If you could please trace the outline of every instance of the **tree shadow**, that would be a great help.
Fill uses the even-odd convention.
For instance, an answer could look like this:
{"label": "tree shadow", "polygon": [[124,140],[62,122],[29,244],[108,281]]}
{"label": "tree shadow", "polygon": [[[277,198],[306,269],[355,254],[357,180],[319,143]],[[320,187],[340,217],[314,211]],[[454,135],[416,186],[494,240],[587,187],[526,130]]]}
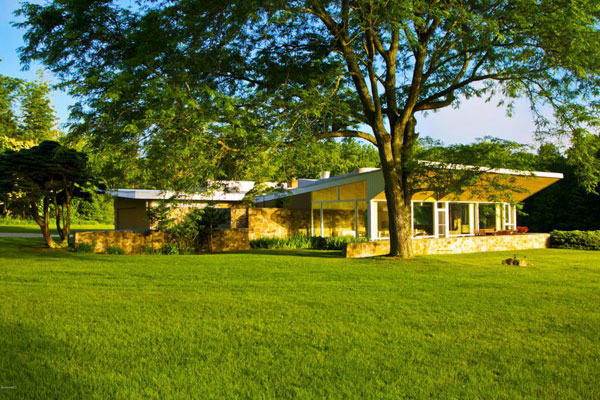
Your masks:
{"label": "tree shadow", "polygon": [[324,250],[302,249],[251,249],[253,250],[235,251],[220,254],[238,254],[257,255],[280,256],[307,257],[312,258],[344,258],[342,252],[338,250]]}
{"label": "tree shadow", "polygon": [[0,353],[0,398],[13,399],[74,398],[86,391],[79,380],[66,372],[68,363],[73,364],[73,359],[67,359],[69,343],[61,344],[43,332],[18,322],[4,322],[0,323],[0,345],[2,349]]}

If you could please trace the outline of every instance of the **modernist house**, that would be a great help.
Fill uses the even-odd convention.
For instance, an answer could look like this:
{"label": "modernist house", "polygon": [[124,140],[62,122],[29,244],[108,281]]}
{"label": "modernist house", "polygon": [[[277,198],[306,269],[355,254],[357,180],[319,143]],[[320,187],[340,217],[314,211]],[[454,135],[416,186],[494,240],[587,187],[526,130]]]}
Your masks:
{"label": "modernist house", "polygon": [[[300,181],[298,186],[287,191],[256,197],[256,207],[277,207],[310,210],[310,233],[315,236],[347,236],[364,237],[374,240],[389,238],[389,219],[384,187],[383,173],[380,169],[367,168],[356,170],[352,173],[313,181]],[[515,206],[506,202],[495,202],[485,195],[467,191],[459,195],[448,195],[436,198],[431,192],[416,193],[411,202],[411,226],[413,238],[439,238],[480,235],[515,230],[517,226],[517,211]],[[522,189],[511,194],[514,202],[519,202],[563,178],[563,174],[547,172],[529,172],[500,169],[494,169],[484,172],[489,178],[504,177],[511,179],[511,185]]]}
{"label": "modernist house", "polygon": [[[280,190],[267,195],[255,196],[255,208],[250,210],[250,214],[264,214],[260,209],[281,210],[275,216],[249,227],[249,210],[244,200],[256,184],[250,181],[221,181],[218,190],[201,190],[193,194],[183,194],[154,190],[119,189],[112,192],[115,199],[115,229],[151,229],[150,223],[147,218],[148,210],[166,199],[170,199],[181,214],[192,208],[210,205],[222,208],[231,216],[227,228],[250,228],[252,237],[308,233],[313,236],[334,237],[352,236],[380,240],[389,238],[389,221],[382,170],[375,168],[362,168],[348,174],[331,177],[325,175],[320,179],[299,179],[282,186]],[[411,225],[413,238],[443,238],[492,234],[512,231],[517,228],[517,212],[514,204],[490,200],[488,194],[466,191],[458,195],[435,196],[432,192],[416,193],[411,202]],[[489,177],[506,177],[512,180],[511,186],[521,188],[512,193],[513,202],[519,202],[559,180],[564,176],[560,173],[542,172],[529,172],[500,169],[490,169],[483,174]]]}
{"label": "modernist house", "polygon": [[131,189],[119,189],[109,192],[114,198],[115,229],[151,229],[148,217],[148,210],[166,200],[173,202],[181,212],[197,207],[209,205],[223,209],[230,214],[230,227],[243,227],[247,208],[243,202],[247,194],[256,184],[252,181],[220,181],[214,190],[202,189],[195,193],[191,194],[157,190]]}

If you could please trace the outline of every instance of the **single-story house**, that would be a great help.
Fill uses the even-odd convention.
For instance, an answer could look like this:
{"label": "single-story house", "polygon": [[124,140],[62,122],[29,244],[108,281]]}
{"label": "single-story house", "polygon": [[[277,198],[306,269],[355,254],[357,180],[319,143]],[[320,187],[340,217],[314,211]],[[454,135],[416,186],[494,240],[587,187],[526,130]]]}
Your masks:
{"label": "single-story house", "polygon": [[139,189],[117,189],[110,192],[114,199],[115,229],[121,230],[126,229],[144,230],[152,228],[148,216],[148,211],[162,202],[167,201],[171,202],[177,210],[183,214],[191,209],[208,205],[230,211],[230,228],[247,227],[247,207],[244,203],[246,195],[256,184],[252,181],[220,181],[211,189],[201,189],[194,193],[181,193],[170,191]]}
{"label": "single-story house", "polygon": [[[256,207],[269,207],[310,210],[310,233],[314,236],[345,236],[364,237],[374,240],[389,239],[389,220],[383,174],[379,168],[362,168],[348,174],[326,178],[314,181],[306,181],[286,191],[255,197]],[[444,238],[456,236],[465,236],[503,231],[511,231],[517,229],[517,209],[512,203],[493,201],[488,194],[470,191],[466,191],[461,194],[448,194],[442,197],[437,197],[431,192],[423,192],[415,194],[411,202],[411,225],[413,238]],[[485,170],[484,175],[491,179],[499,176],[510,178],[512,186],[520,188],[512,193],[513,202],[519,202],[563,178],[563,174],[548,172],[530,172],[502,169]]]}
{"label": "single-story house", "polygon": [[[331,177],[324,173],[320,179],[295,179],[269,194],[253,196],[254,207],[248,208],[248,197],[253,195],[254,181],[234,181],[218,182],[219,189],[203,190],[190,194],[152,190],[120,189],[112,191],[115,201],[115,232],[88,234],[87,240],[93,243],[114,243],[117,239],[133,249],[131,236],[137,238],[135,243],[138,248],[158,245],[148,232],[135,236],[130,234],[132,230],[149,230],[148,210],[169,199],[174,210],[183,215],[192,208],[210,205],[222,208],[230,215],[230,222],[220,230],[219,249],[223,251],[247,249],[251,240],[267,237],[287,237],[298,234],[327,237],[350,237],[369,238],[369,242],[347,244],[344,252],[347,258],[387,254],[389,247],[389,219],[382,170],[375,168],[361,168],[347,174]],[[548,172],[530,172],[502,169],[485,169],[480,183],[506,180],[510,186],[493,186],[498,193],[488,190],[466,190],[459,194],[442,194],[424,191],[416,193],[411,200],[411,229],[414,240],[412,244],[414,254],[440,254],[485,251],[514,250],[547,247],[548,234],[512,235],[517,227],[517,210],[515,204],[563,178],[563,174]],[[500,200],[507,192],[512,198],[510,202]],[[475,168],[454,165],[453,168]]]}

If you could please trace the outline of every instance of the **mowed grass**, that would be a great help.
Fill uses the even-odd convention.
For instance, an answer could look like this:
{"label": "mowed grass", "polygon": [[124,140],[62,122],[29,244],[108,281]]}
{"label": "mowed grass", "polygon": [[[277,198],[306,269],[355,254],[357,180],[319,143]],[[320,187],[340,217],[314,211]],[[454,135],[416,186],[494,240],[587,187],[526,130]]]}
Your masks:
{"label": "mowed grass", "polygon": [[581,398],[600,398],[600,252],[541,250],[519,252],[536,265],[532,268],[500,266],[500,261],[513,253],[494,253],[424,257],[405,262],[390,259],[346,260],[334,252],[302,251],[256,251],[244,253],[194,256],[116,256],[81,254],[37,248],[40,239],[0,238],[0,381],[2,398],[48,399],[217,398]]}
{"label": "mowed grass", "polygon": [[[0,233],[25,233],[42,234],[41,230],[38,225],[34,223],[12,224],[2,224],[0,220]],[[81,231],[96,230],[110,230],[114,229],[114,224],[109,224],[92,223],[88,224],[71,224],[71,232]],[[55,227],[51,228],[51,234],[57,234],[57,231]]]}

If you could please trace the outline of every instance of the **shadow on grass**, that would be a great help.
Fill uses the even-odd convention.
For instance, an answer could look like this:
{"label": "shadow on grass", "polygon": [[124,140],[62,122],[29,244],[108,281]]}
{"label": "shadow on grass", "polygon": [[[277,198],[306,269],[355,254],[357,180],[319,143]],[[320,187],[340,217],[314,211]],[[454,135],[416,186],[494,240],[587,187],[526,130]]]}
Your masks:
{"label": "shadow on grass", "polygon": [[76,393],[81,393],[83,388],[69,373],[58,368],[62,359],[67,364],[65,357],[67,345],[57,343],[44,332],[28,327],[21,323],[13,323],[1,322],[0,327],[0,344],[3,350],[0,354],[0,380],[2,387],[0,397],[9,399],[16,398],[20,399],[47,398],[54,398],[59,392],[67,398],[71,397]]}
{"label": "shadow on grass", "polygon": [[234,251],[220,254],[239,254],[258,255],[281,256],[286,256],[320,258],[343,258],[342,252],[334,250],[324,250],[302,249],[251,249],[253,250],[238,251]]}

